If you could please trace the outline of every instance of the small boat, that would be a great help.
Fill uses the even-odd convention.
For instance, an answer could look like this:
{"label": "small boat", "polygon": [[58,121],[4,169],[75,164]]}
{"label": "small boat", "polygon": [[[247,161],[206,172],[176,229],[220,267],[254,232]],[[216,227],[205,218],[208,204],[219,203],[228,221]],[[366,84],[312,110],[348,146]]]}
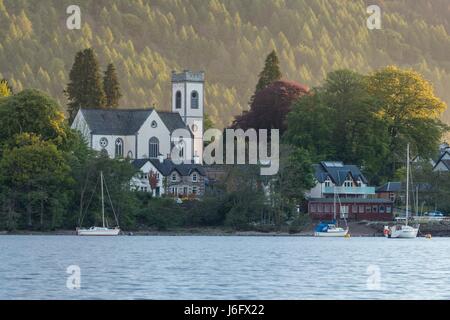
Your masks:
{"label": "small boat", "polygon": [[349,230],[348,227],[345,229],[342,228],[337,226],[335,221],[330,221],[332,222],[322,222],[317,225],[315,229],[314,236],[321,237],[346,237],[349,233],[348,234]]}
{"label": "small boat", "polygon": [[[117,236],[120,232],[120,228],[118,222],[117,217],[115,213],[106,183],[104,181],[103,172],[100,172],[101,191],[102,209],[102,227],[98,227],[94,226],[87,229],[83,228],[76,228],[77,235],[82,236]],[[104,194],[104,183],[106,188],[106,189],[112,210],[116,221],[117,227],[113,228],[108,228],[110,227],[105,226],[105,217]]]}
{"label": "small boat", "polygon": [[[336,220],[336,199],[338,196],[336,193],[336,189],[334,189],[333,211],[333,215],[334,217],[332,221],[326,222],[321,222],[317,225],[315,229],[314,236],[319,237],[347,237],[349,234],[349,230],[348,225],[345,230],[344,228],[338,226],[338,224]],[[346,223],[347,223],[345,219],[344,215],[344,219]]]}
{"label": "small boat", "polygon": [[384,226],[384,233],[385,237],[390,238],[416,238],[419,230],[420,225],[411,226],[408,224],[409,212],[409,186],[410,168],[409,145],[408,143],[407,148],[407,162],[406,185],[406,214],[405,225]]}
{"label": "small boat", "polygon": [[115,227],[117,228],[96,227],[92,227],[88,229],[77,229],[77,235],[82,236],[115,236],[119,234],[120,232],[120,228]]}
{"label": "small boat", "polygon": [[384,233],[386,237],[391,238],[416,238],[418,233],[419,228],[418,227],[414,227],[407,225],[400,225],[398,226],[394,226],[388,227],[390,226],[385,226],[385,231]]}

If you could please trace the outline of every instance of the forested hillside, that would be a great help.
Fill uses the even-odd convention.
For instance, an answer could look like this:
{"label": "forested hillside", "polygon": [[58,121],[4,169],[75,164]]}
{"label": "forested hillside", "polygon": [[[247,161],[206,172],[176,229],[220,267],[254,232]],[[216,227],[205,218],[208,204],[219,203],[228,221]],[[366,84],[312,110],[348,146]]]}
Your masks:
{"label": "forested hillside", "polygon": [[[195,0],[137,0],[133,1],[113,0],[0,0],[0,78],[7,78],[16,92],[32,87],[46,91],[66,106],[63,91],[68,81],[68,75],[76,52],[87,47],[94,47],[103,70],[112,61],[116,66],[123,95],[120,105],[126,107],[156,106],[161,109],[169,109],[170,85],[170,74],[173,69],[205,70],[207,79],[206,98],[206,111],[217,125],[228,125],[234,116],[246,109],[266,56],[273,48],[277,50],[284,78],[300,82],[311,87],[318,85],[329,71],[340,68],[349,68],[365,73],[388,64],[394,64],[404,67],[410,66],[421,73],[434,84],[438,96],[450,103],[450,0],[410,0],[378,1],[382,9],[382,30],[369,30],[366,26],[366,6],[377,1],[301,0]],[[82,30],[68,30],[66,26],[66,7],[75,3],[81,7]],[[446,121],[450,123],[450,112],[444,115]]]}

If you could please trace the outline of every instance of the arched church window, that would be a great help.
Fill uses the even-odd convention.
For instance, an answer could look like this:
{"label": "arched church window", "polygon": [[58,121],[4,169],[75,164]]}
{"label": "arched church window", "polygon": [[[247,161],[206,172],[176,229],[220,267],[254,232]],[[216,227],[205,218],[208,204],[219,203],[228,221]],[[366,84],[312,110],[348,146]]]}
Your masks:
{"label": "arched church window", "polygon": [[177,91],[176,94],[176,98],[175,105],[176,109],[181,109],[181,104],[182,104],[181,102],[182,96],[180,91]]}
{"label": "arched church window", "polygon": [[196,91],[192,91],[191,94],[191,108],[194,109],[198,109],[199,107],[199,101],[198,92]]}
{"label": "arched church window", "polygon": [[116,158],[121,157],[123,157],[123,140],[121,138],[117,138],[115,142],[115,156]]}
{"label": "arched church window", "polygon": [[159,141],[156,137],[152,137],[149,141],[149,158],[157,158],[159,154]]}
{"label": "arched church window", "polygon": [[183,137],[180,137],[180,139],[178,145],[179,154],[180,158],[184,159],[185,141],[184,143]]}

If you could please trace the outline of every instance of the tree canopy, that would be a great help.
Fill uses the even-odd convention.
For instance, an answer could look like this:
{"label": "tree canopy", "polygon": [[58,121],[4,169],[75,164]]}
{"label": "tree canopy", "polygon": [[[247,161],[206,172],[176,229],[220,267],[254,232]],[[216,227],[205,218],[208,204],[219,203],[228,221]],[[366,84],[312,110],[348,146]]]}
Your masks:
{"label": "tree canopy", "polygon": [[115,108],[119,106],[119,101],[122,96],[120,88],[117,74],[114,65],[111,63],[109,63],[103,77],[103,86],[106,98],[105,106],[111,108]]}
{"label": "tree canopy", "polygon": [[77,112],[81,108],[102,108],[106,106],[106,99],[98,62],[92,47],[84,50],[77,52],[74,63],[70,71],[69,78],[70,80],[65,91],[68,101],[69,122],[72,122]]}

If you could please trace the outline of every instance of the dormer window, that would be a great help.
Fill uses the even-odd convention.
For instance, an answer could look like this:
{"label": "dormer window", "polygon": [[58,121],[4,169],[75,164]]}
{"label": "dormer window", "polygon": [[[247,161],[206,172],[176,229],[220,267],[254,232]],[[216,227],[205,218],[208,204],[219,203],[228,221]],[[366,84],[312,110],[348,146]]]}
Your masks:
{"label": "dormer window", "polygon": [[353,181],[346,180],[344,183],[344,187],[353,187]]}
{"label": "dormer window", "polygon": [[197,174],[198,173],[193,173],[192,178],[192,182],[197,182],[198,177]]}
{"label": "dormer window", "polygon": [[324,185],[325,183],[325,187],[331,187],[331,180],[327,179],[326,181],[325,179]]}
{"label": "dormer window", "polygon": [[177,181],[177,177],[176,173],[173,173],[171,176],[171,180],[172,182],[176,182]]}

